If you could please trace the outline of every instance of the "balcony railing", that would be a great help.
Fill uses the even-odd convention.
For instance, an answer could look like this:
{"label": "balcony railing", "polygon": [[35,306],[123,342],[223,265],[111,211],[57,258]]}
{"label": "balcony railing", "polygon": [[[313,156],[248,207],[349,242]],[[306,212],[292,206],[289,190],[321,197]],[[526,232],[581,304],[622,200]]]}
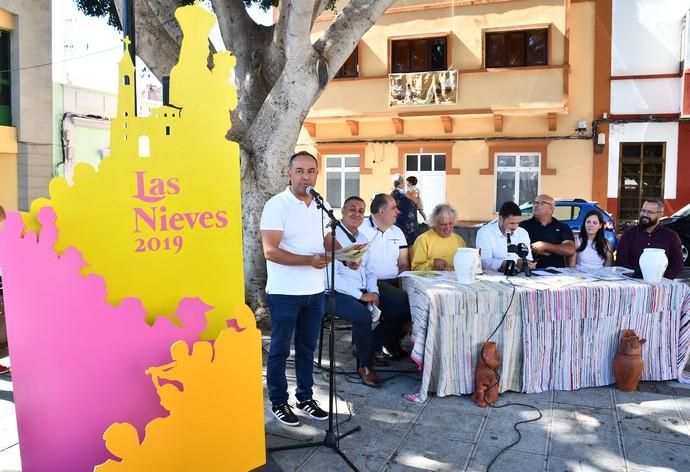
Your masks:
{"label": "balcony railing", "polygon": [[435,105],[454,104],[458,103],[458,70],[453,70],[389,74],[389,106]]}

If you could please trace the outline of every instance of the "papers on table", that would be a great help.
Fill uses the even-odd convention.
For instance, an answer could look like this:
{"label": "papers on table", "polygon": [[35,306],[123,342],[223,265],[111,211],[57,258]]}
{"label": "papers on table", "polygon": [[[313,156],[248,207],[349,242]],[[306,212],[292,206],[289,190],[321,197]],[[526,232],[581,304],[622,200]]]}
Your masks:
{"label": "papers on table", "polygon": [[600,269],[592,270],[587,272],[587,275],[597,280],[610,281],[620,280],[624,280],[628,278],[633,276],[634,270],[629,269],[622,267],[603,267]]}
{"label": "papers on table", "polygon": [[444,274],[448,274],[450,272],[438,271],[406,271],[399,274],[400,277],[411,277],[436,278],[443,278]]}

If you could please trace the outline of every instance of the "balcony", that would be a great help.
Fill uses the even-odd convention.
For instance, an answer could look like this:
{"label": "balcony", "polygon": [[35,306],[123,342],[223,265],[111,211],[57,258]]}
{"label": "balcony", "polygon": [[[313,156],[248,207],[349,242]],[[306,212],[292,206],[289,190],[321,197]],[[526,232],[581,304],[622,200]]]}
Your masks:
{"label": "balcony", "polygon": [[[330,83],[309,113],[309,119],[330,119],[337,118],[389,116],[393,113],[433,113],[488,114],[524,110],[558,111],[566,105],[568,65],[556,65],[541,67],[494,69],[448,70],[444,71],[382,75],[351,80],[337,80]],[[408,98],[407,89],[408,82],[412,91]]]}
{"label": "balcony", "polygon": [[389,101],[389,106],[440,105],[455,105],[458,101],[458,70],[453,70],[389,74],[388,79],[389,85],[388,89]]}

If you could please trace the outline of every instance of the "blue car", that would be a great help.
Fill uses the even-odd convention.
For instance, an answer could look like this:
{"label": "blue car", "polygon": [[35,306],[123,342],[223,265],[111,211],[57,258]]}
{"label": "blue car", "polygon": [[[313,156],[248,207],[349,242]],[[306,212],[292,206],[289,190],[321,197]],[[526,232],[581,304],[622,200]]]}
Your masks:
{"label": "blue car", "polygon": [[[603,216],[604,222],[605,237],[610,243],[614,251],[617,246],[617,236],[615,230],[615,224],[611,215],[594,202],[590,202],[583,199],[576,198],[574,199],[556,199],[555,207],[553,216],[560,221],[568,225],[576,236],[579,232],[585,216],[591,210],[596,210]],[[520,206],[524,220],[525,219],[531,218],[533,213],[533,207],[531,202],[527,202]]]}

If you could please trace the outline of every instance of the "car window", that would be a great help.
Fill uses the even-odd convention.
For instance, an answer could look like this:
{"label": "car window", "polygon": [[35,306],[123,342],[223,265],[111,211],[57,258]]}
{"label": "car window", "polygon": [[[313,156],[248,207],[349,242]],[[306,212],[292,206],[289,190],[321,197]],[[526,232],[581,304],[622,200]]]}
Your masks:
{"label": "car window", "polygon": [[572,211],[573,207],[569,205],[562,205],[555,207],[553,216],[557,219],[561,221],[568,221],[572,219]]}
{"label": "car window", "polygon": [[573,206],[572,209],[572,215],[571,219],[573,220],[577,220],[579,217],[582,210],[582,207],[578,206]]}
{"label": "car window", "polygon": [[533,207],[530,205],[524,205],[520,206],[521,211],[522,215],[522,219],[523,221],[529,219],[533,216]]}

